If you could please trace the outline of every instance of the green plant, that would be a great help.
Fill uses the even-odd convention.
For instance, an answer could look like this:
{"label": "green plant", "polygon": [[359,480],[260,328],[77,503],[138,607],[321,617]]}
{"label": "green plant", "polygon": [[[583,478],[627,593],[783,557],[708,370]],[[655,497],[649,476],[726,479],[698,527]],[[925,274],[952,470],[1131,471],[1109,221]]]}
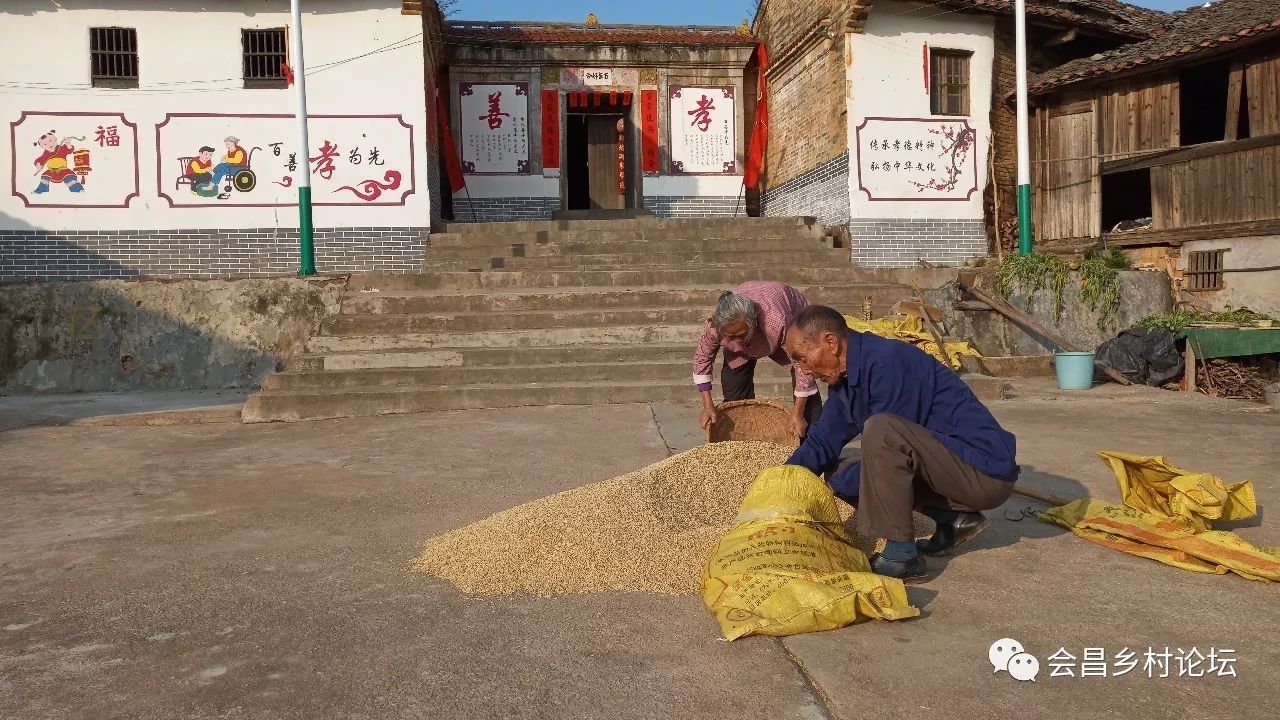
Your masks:
{"label": "green plant", "polygon": [[1085,253],[1080,264],[1081,285],[1080,296],[1083,302],[1092,310],[1098,313],[1098,327],[1102,329],[1114,313],[1119,304],[1121,295],[1119,280],[1119,270],[1129,269],[1129,260],[1120,248],[1111,248],[1107,250],[1090,250]]}
{"label": "green plant", "polygon": [[1061,256],[1034,251],[1024,255],[1013,253],[1006,255],[996,274],[998,292],[1007,297],[1017,290],[1027,293],[1027,305],[1029,309],[1036,293],[1048,286],[1055,298],[1055,323],[1060,319],[1064,309],[1063,292],[1069,278],[1070,266]]}
{"label": "green plant", "polygon": [[1138,321],[1137,325],[1150,329],[1164,329],[1174,333],[1179,332],[1190,325],[1199,322],[1230,323],[1244,325],[1252,324],[1258,320],[1277,320],[1269,316],[1244,308],[1239,308],[1222,312],[1203,313],[1187,309],[1180,309],[1166,314],[1149,316]]}

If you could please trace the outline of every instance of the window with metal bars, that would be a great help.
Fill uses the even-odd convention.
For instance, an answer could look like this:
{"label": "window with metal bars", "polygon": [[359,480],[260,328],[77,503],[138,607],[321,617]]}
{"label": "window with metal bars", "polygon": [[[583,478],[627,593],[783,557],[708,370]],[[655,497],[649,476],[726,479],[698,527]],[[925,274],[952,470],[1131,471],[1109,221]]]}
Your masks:
{"label": "window with metal bars", "polygon": [[135,28],[105,27],[107,28],[90,28],[91,82],[93,87],[117,88],[138,88],[138,66],[137,33]]}
{"label": "window with metal bars", "polygon": [[288,86],[283,67],[287,62],[286,32],[284,28],[273,28],[269,29],[242,29],[243,71],[244,88],[284,88]]}
{"label": "window with metal bars", "polygon": [[935,115],[968,115],[970,110],[970,59],[972,53],[965,51],[930,49],[930,101],[931,113]]}
{"label": "window with metal bars", "polygon": [[1227,250],[1194,251],[1188,253],[1187,269],[1184,273],[1187,279],[1187,289],[1192,291],[1211,290],[1219,290],[1223,288],[1224,254]]}

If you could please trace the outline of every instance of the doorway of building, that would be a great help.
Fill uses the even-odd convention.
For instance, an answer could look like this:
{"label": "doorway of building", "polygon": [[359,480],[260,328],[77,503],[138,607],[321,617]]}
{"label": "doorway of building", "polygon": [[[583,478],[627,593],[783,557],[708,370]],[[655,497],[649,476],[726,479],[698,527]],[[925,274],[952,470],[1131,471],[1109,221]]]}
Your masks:
{"label": "doorway of building", "polygon": [[568,112],[566,128],[566,207],[570,210],[620,210],[632,207],[629,176],[630,162],[628,146],[629,124],[626,115],[618,112],[608,112],[603,107],[597,112]]}

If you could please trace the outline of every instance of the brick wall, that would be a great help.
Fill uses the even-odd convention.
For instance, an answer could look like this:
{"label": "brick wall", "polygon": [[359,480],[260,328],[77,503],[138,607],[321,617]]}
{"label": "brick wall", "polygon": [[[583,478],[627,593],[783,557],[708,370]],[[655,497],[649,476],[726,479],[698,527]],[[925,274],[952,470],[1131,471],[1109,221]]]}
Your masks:
{"label": "brick wall", "polygon": [[668,218],[677,217],[708,217],[746,215],[745,198],[736,196],[645,196],[644,201],[645,208],[655,216]]}
{"label": "brick wall", "polygon": [[[32,278],[45,280],[144,277],[174,278],[255,277],[295,274],[299,265],[298,231],[270,228],[234,230],[188,229],[140,231],[65,232],[33,230],[0,230],[0,282],[23,281]],[[319,273],[374,272],[413,273],[421,270],[428,227],[353,227],[314,229],[316,264]]]}
{"label": "brick wall", "polygon": [[921,258],[935,265],[954,266],[962,265],[969,258],[987,256],[988,250],[985,221],[981,219],[956,220],[952,219],[889,219],[857,218],[849,222],[853,262],[862,267],[904,267],[916,265]]}
{"label": "brick wall", "polygon": [[453,199],[453,222],[457,223],[552,219],[553,213],[561,209],[561,203],[559,197],[511,197],[473,198],[469,201],[465,195],[455,195]]}
{"label": "brick wall", "polygon": [[815,216],[824,227],[847,224],[850,218],[849,178],[849,153],[841,152],[837,157],[781,185],[765,190],[761,199],[761,214],[767,216]]}
{"label": "brick wall", "polygon": [[[767,0],[756,20],[755,31],[768,48],[772,65],[768,79],[770,136],[763,174],[763,188],[766,192],[813,171],[847,151],[846,86],[846,59],[845,32],[858,29],[866,11],[864,0]],[[814,32],[822,21],[826,21],[831,40]]]}

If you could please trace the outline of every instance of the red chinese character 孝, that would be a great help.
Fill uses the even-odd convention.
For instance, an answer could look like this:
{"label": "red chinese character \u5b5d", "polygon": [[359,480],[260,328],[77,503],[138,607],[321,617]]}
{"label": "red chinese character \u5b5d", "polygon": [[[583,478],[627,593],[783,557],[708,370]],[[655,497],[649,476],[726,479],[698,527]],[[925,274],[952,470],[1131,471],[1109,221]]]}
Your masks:
{"label": "red chinese character \u5b5d", "polygon": [[509,113],[501,112],[501,91],[490,94],[488,97],[488,113],[478,118],[487,121],[489,129],[499,129],[502,125],[502,117],[510,117]]}
{"label": "red chinese character \u5b5d", "polygon": [[707,132],[712,122],[710,111],[716,109],[711,98],[706,95],[702,95],[701,99],[697,101],[697,108],[686,113],[695,117],[691,125],[697,126],[700,131]]}
{"label": "red chinese character \u5b5d", "polygon": [[108,146],[117,148],[120,144],[120,138],[118,134],[118,126],[113,125],[108,127],[98,126],[96,130],[95,141],[102,147]]}
{"label": "red chinese character \u5b5d", "polygon": [[326,139],[319,151],[319,155],[315,157],[309,157],[310,162],[314,163],[312,170],[323,178],[327,180],[331,178],[335,170],[334,163],[334,158],[338,156],[338,147]]}

